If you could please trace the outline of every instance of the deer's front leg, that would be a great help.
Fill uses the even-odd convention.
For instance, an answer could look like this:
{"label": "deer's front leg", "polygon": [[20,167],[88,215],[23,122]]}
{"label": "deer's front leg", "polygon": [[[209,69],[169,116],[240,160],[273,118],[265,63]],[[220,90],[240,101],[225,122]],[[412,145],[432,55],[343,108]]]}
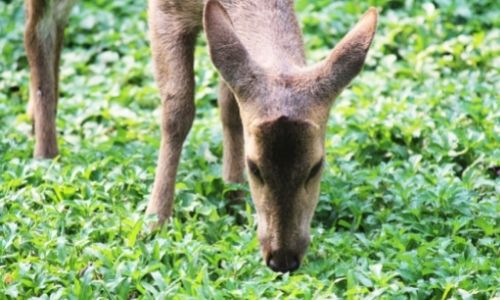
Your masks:
{"label": "deer's front leg", "polygon": [[[221,82],[219,97],[219,104],[221,111],[221,116],[223,127],[223,178],[226,182],[233,183],[242,183],[244,180],[243,172],[245,167],[244,162],[244,143],[242,122],[240,116],[239,108],[233,93],[232,93],[225,82]],[[229,201],[238,202],[243,199],[243,191],[234,191],[228,194]]]}
{"label": "deer's front leg", "polygon": [[194,49],[198,28],[185,27],[167,14],[163,13],[160,8],[156,6],[155,1],[150,1],[149,19],[151,34],[151,43],[157,83],[159,87],[162,103],[161,126],[161,144],[153,191],[146,213],[147,215],[156,214],[160,225],[171,216],[173,207],[175,180],[183,143],[191,127],[195,115],[194,96],[194,75],[193,71]]}
{"label": "deer's front leg", "polygon": [[38,158],[54,158],[58,153],[56,130],[56,116],[58,96],[58,82],[59,62],[64,30],[67,22],[69,12],[75,1],[67,0],[59,2],[28,0],[26,4],[26,23],[24,41],[30,68],[30,94],[29,113],[33,119],[35,139],[35,145],[34,156]]}

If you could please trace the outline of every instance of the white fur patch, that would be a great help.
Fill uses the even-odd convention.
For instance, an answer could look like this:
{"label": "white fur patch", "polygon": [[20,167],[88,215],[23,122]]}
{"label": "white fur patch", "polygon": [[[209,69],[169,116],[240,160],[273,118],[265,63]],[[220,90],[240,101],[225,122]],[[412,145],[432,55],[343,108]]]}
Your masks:
{"label": "white fur patch", "polygon": [[76,2],[78,0],[56,0],[55,14],[55,18],[58,23],[63,22],[67,22],[67,20],[72,8]]}
{"label": "white fur patch", "polygon": [[55,42],[57,26],[62,25],[64,26],[68,19],[70,11],[74,4],[75,4],[76,0],[49,0],[45,11],[41,20],[37,26],[37,30],[40,35],[43,39],[47,39],[48,41]]}
{"label": "white fur patch", "polygon": [[45,40],[48,40],[52,42],[54,41],[56,32],[56,23],[54,19],[52,11],[53,7],[52,5],[52,1],[50,1],[47,10],[42,17],[42,18],[37,25],[37,31],[41,38]]}

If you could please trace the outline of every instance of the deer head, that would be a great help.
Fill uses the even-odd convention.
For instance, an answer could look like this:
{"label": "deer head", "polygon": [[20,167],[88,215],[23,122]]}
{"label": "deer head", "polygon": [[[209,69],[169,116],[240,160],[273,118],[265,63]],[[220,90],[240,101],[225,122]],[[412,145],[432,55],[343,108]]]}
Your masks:
{"label": "deer head", "polygon": [[242,42],[225,8],[217,0],[209,0],[205,7],[204,24],[212,60],[224,80],[233,92],[237,100],[243,125],[245,145],[245,157],[250,187],[258,218],[258,234],[264,259],[271,269],[283,272],[292,271],[298,268],[310,241],[310,225],[318,199],[325,152],[324,148],[325,130],[331,105],[336,97],[361,70],[376,29],[377,11],[371,8],[358,23],[331,52],[325,60],[311,67],[293,66],[283,69],[275,69],[259,65]]}

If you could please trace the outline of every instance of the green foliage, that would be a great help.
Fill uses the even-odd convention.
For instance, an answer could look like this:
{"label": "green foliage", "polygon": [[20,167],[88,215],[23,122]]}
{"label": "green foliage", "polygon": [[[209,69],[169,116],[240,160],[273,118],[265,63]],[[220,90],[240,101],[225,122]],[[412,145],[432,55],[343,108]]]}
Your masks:
{"label": "green foliage", "polygon": [[202,38],[197,51],[197,120],[186,144],[178,176],[175,219],[159,232],[151,232],[143,215],[153,179],[159,141],[158,94],[152,76],[144,1],[83,1],[73,10],[61,66],[61,95],[58,120],[61,156],[53,161],[32,160],[31,124],[25,112],[28,95],[28,69],[22,42],[24,16],[21,0],[0,3],[0,299],[30,298],[45,299],[110,299],[145,298],[270,299],[374,298],[391,299],[486,299],[500,296],[500,202],[500,103],[498,95],[500,76],[500,16],[496,0],[438,0],[430,2],[412,0],[330,1],[297,1],[298,15],[303,26],[310,62],[321,59],[371,4],[381,9],[379,29],[364,71],[340,97],[331,114],[327,138],[327,160],[319,204],[312,229],[313,241],[302,267],[295,275],[276,275],[265,267],[260,257],[251,201],[238,208],[243,226],[228,211],[224,193],[237,187],[224,185],[221,178],[221,132],[216,105],[217,75],[208,58]]}

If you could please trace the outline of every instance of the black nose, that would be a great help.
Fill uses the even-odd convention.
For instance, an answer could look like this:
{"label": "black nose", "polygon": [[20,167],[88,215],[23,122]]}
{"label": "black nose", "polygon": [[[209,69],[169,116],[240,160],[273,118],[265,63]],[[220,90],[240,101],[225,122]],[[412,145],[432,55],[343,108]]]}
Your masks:
{"label": "black nose", "polygon": [[287,272],[292,272],[298,269],[300,265],[298,258],[294,255],[290,253],[276,252],[272,252],[267,260],[267,266],[276,272],[286,273]]}

